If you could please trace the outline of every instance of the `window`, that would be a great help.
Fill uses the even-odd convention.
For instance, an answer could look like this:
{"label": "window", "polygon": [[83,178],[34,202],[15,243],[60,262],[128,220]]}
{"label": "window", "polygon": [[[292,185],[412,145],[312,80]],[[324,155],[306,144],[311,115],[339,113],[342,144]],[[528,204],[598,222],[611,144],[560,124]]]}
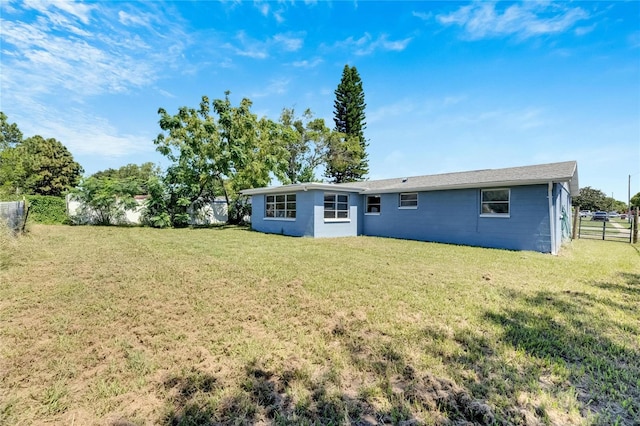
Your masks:
{"label": "window", "polygon": [[265,212],[265,217],[268,218],[296,219],[296,194],[282,194],[280,195],[266,195]]}
{"label": "window", "polygon": [[349,213],[348,194],[324,194],[324,219],[349,219]]}
{"label": "window", "polygon": [[490,190],[481,190],[481,215],[490,216],[509,216],[510,210],[510,189],[492,189]]}
{"label": "window", "polygon": [[366,201],[366,213],[371,214],[379,214],[381,210],[381,199],[379,195],[374,195],[376,196],[367,196]]}
{"label": "window", "polygon": [[417,208],[418,204],[418,194],[416,193],[401,193],[399,196],[399,208]]}

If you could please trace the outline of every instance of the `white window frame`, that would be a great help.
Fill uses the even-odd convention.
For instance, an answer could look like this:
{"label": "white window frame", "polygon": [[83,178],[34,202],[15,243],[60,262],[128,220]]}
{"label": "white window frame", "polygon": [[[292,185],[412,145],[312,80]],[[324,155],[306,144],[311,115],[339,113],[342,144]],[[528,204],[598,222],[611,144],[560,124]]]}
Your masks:
{"label": "white window frame", "polygon": [[[488,189],[482,189],[480,193],[480,216],[484,217],[509,218],[511,210],[510,205],[510,188],[490,188]],[[493,191],[507,191],[507,200],[484,200],[484,193]],[[505,205],[506,203],[507,209],[507,213],[491,212],[484,212],[485,208],[484,207],[490,204],[494,204]]]}
{"label": "white window frame", "polygon": [[[381,211],[381,196],[379,195],[368,195],[366,196],[365,205],[366,203],[365,210],[365,215],[380,215]],[[370,198],[376,198],[378,199],[377,203],[370,203]],[[370,207],[377,207],[377,211],[371,211]]]}
{"label": "white window frame", "polygon": [[[271,194],[265,195],[265,202],[264,219],[267,220],[295,221],[297,214],[297,198],[295,193],[289,193],[285,194]],[[269,215],[270,207],[273,212],[271,216]],[[278,197],[285,197],[279,200]],[[282,206],[279,209],[278,206]]]}
{"label": "white window frame", "polygon": [[[400,193],[398,199],[398,208],[401,209],[417,209],[418,207],[418,198],[419,200],[418,192],[409,192],[405,193]],[[404,197],[409,196],[415,196],[415,205],[407,204],[406,205],[407,201],[414,201],[412,200],[403,200],[403,195]],[[402,204],[405,203],[405,205]]]}
{"label": "white window frame", "polygon": [[[324,193],[323,213],[324,221],[327,222],[350,222],[350,213],[349,194],[341,193]],[[327,217],[327,212],[333,211],[333,217]],[[340,209],[338,205],[346,204],[346,209]],[[339,217],[341,212],[344,213],[346,212],[346,217]],[[333,208],[327,209],[327,204],[333,204]],[[341,197],[346,197],[346,201],[341,201]],[[331,197],[334,199],[328,201],[327,198],[329,198]]]}

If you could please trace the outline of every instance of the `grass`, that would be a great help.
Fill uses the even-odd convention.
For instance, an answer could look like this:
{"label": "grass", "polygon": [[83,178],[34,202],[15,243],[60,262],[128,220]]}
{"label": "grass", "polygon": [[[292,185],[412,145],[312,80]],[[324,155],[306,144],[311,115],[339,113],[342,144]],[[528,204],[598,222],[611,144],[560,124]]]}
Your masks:
{"label": "grass", "polygon": [[466,421],[482,424],[640,424],[640,256],[637,245],[603,241],[575,240],[557,256],[376,238],[304,239],[254,233],[241,228],[162,230],[141,228],[33,226],[28,234],[0,247],[0,424],[175,425],[235,424],[446,424]]}

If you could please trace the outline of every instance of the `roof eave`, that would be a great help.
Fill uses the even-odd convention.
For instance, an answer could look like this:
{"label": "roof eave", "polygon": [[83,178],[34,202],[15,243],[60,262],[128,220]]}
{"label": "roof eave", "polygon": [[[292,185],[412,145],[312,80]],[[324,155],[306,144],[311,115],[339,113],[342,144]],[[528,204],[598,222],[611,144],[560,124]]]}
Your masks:
{"label": "roof eave", "polygon": [[315,190],[323,190],[335,192],[354,192],[358,193],[362,192],[365,188],[355,187],[343,187],[333,184],[311,183],[304,183],[300,184],[296,184],[277,186],[262,188],[256,188],[239,191],[243,195],[279,194],[302,191]]}
{"label": "roof eave", "polygon": [[400,193],[413,192],[438,191],[448,190],[465,189],[491,188],[504,187],[520,186],[546,184],[550,182],[570,182],[572,178],[562,178],[558,179],[543,179],[525,180],[505,181],[473,183],[429,186],[418,186],[402,188],[368,189],[361,191],[364,194]]}

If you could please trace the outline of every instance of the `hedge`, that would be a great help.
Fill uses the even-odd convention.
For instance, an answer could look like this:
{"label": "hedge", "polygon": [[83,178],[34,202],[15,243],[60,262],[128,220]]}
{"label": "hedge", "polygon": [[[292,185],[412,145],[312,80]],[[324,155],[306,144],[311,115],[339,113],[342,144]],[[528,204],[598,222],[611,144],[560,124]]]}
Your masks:
{"label": "hedge", "polygon": [[44,224],[65,224],[69,223],[66,207],[66,202],[65,197],[48,196],[40,195],[14,195],[0,194],[0,201],[21,201],[24,197],[28,201],[29,211],[28,222],[32,222]]}
{"label": "hedge", "polygon": [[29,203],[29,220],[37,223],[48,224],[60,224],[67,223],[68,219],[66,208],[66,202],[64,197],[36,195],[27,195],[26,198]]}

